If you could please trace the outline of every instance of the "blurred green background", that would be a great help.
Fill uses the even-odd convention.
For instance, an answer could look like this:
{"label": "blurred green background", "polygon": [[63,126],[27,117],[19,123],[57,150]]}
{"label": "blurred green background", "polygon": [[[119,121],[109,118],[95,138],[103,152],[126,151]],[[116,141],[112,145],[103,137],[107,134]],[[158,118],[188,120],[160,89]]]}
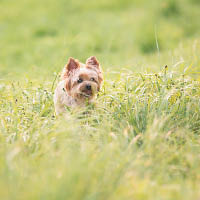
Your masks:
{"label": "blurred green background", "polygon": [[194,48],[198,48],[199,44],[200,22],[200,0],[129,0],[102,0],[98,1],[90,0],[19,0],[15,1],[11,0],[0,0],[0,79],[17,79],[27,77],[51,80],[54,76],[54,72],[60,71],[70,55],[84,62],[90,55],[95,55],[101,61],[104,71],[117,70],[123,68],[128,68],[134,71],[139,71],[146,70],[155,71],[166,64],[172,66],[181,60],[183,56],[186,63],[188,59],[193,59],[192,63],[195,64],[195,59],[189,58],[188,51],[192,52]]}

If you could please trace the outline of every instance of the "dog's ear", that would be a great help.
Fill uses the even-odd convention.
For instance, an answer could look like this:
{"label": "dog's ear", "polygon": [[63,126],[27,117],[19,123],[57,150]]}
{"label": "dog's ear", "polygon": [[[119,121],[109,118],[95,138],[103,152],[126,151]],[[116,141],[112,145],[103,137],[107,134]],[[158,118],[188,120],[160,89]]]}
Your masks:
{"label": "dog's ear", "polygon": [[100,66],[98,61],[95,56],[92,56],[88,58],[86,62],[86,65],[89,67],[93,67],[99,69],[100,69]]}
{"label": "dog's ear", "polygon": [[79,61],[75,59],[70,57],[67,64],[65,66],[62,74],[61,77],[63,79],[67,78],[70,74],[72,72],[80,67],[80,65]]}
{"label": "dog's ear", "polygon": [[76,69],[80,67],[79,61],[75,59],[70,57],[66,66],[67,71],[70,72],[71,72]]}

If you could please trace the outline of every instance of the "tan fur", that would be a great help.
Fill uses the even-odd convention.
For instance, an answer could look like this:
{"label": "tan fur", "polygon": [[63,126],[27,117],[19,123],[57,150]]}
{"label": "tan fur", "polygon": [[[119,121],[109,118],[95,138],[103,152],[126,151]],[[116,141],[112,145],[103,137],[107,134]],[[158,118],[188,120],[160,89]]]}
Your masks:
{"label": "tan fur", "polygon": [[100,89],[103,80],[103,76],[101,68],[98,61],[97,61],[96,57],[92,56],[92,57],[88,58],[86,62],[86,64],[80,63],[79,61],[72,58],[69,58],[68,62],[65,66],[62,73],[61,78],[62,79],[58,84],[58,85],[55,90],[54,97],[54,102],[56,114],[59,114],[65,112],[65,106],[75,107],[78,106],[84,106],[86,102],[91,103],[94,98],[95,98],[97,93]]}

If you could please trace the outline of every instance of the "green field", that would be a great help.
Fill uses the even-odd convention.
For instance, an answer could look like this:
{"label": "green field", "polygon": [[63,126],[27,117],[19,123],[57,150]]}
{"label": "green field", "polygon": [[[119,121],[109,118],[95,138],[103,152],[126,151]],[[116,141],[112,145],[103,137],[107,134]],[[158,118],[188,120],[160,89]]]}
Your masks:
{"label": "green field", "polygon": [[[0,200],[7,200],[123,200],[200,200],[200,22],[200,0],[194,0],[88,0],[0,0]],[[55,116],[52,97],[55,87],[59,80],[58,76],[69,57],[74,57],[83,62],[92,55],[96,56],[102,65],[105,80],[101,91],[95,103],[84,108],[73,110],[69,108],[66,116]]]}

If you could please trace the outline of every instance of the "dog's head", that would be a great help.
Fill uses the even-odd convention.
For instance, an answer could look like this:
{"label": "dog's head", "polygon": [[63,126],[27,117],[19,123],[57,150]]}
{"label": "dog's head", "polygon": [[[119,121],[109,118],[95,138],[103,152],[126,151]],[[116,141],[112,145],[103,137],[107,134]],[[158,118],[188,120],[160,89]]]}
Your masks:
{"label": "dog's head", "polygon": [[79,102],[83,102],[87,100],[92,100],[100,89],[103,78],[102,71],[98,61],[97,61],[96,57],[92,56],[93,57],[88,58],[85,65],[79,62],[79,61],[72,58],[69,58],[68,62],[65,66],[62,76],[62,79],[66,80],[66,83],[65,88],[69,95],[71,96]]}

